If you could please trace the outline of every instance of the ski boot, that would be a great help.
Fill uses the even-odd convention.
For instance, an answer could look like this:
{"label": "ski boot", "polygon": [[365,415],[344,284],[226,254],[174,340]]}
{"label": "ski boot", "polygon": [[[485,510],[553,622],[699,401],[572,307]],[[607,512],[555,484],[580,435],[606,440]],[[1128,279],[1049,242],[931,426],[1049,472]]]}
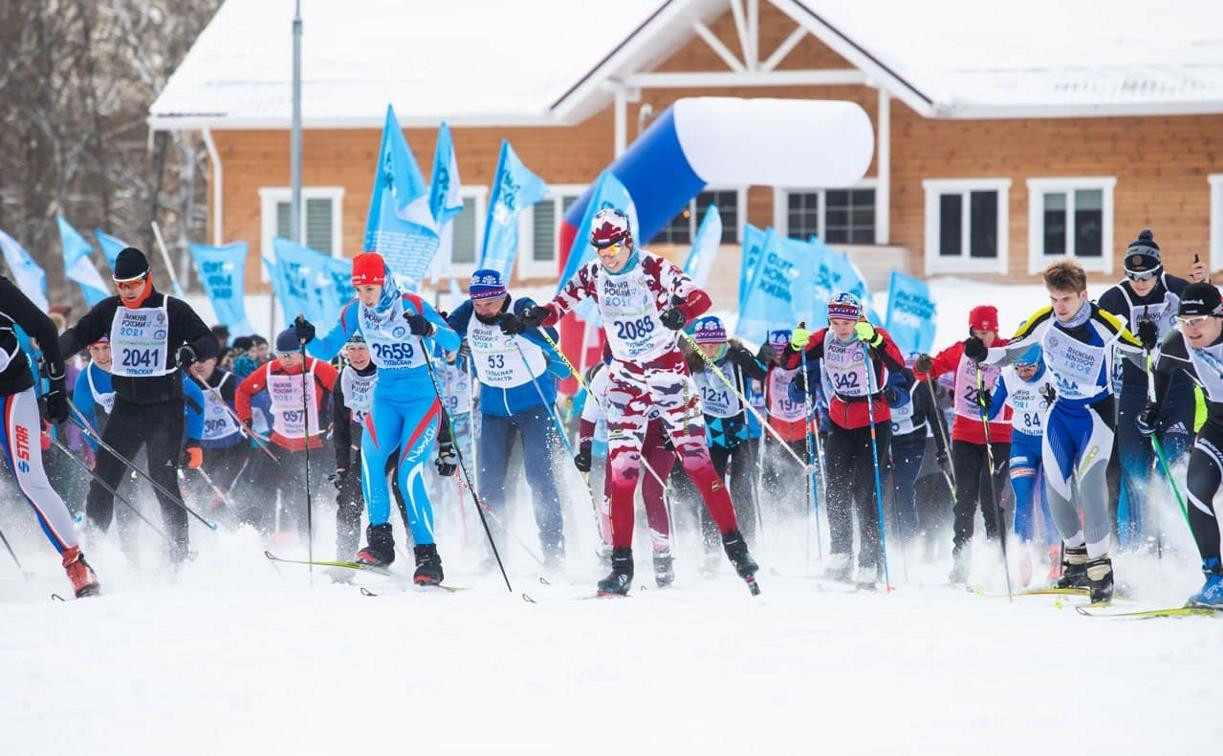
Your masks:
{"label": "ski boot", "polygon": [[662,588],[666,588],[672,585],[674,580],[673,563],[673,558],[669,549],[661,552],[655,552],[653,556],[654,574],[657,587]]}
{"label": "ski boot", "polygon": [[1057,588],[1065,589],[1070,588],[1089,588],[1089,581],[1087,573],[1087,550],[1085,546],[1065,547],[1061,563],[1062,573],[1056,584]]}
{"label": "ski boot", "polygon": [[354,561],[374,567],[387,567],[395,560],[395,554],[392,530],[390,523],[386,523],[379,525],[368,525],[366,530],[367,546],[356,553]]}
{"label": "ski boot", "polygon": [[627,595],[631,585],[634,569],[632,551],[631,547],[618,547],[613,549],[611,560],[611,571],[609,575],[597,583],[597,592],[599,596]]}
{"label": "ski boot", "polygon": [[727,532],[722,535],[723,544],[727,557],[734,567],[737,573],[748,585],[749,589],[753,595],[758,595],[760,590],[756,582],[755,575],[759,568],[757,563],[752,559],[745,541],[740,531],[736,529]]}
{"label": "ski boot", "polygon": [[435,544],[415,545],[413,550],[416,564],[413,580],[416,585],[427,586],[436,586],[441,584],[444,578],[441,560]]}
{"label": "ski boot", "polygon": [[1223,610],[1223,567],[1218,559],[1212,558],[1203,562],[1203,572],[1205,576],[1205,583],[1201,590],[1188,599],[1187,606],[1197,606]]}
{"label": "ski boot", "polygon": [[86,561],[80,551],[79,547],[73,547],[64,551],[62,557],[62,563],[74,589],[75,596],[78,598],[96,595],[100,590],[100,585],[95,573]]}
{"label": "ski boot", "polygon": [[875,565],[859,565],[854,576],[854,583],[858,590],[862,590],[875,591],[878,579],[878,567]]}
{"label": "ski boot", "polygon": [[1090,591],[1090,602],[1093,606],[1100,605],[1107,605],[1111,602],[1114,592],[1114,580],[1111,559],[1106,556],[1090,560],[1085,563],[1085,571]]}
{"label": "ski boot", "polygon": [[827,559],[828,565],[825,572],[825,577],[829,579],[847,583],[850,582],[852,569],[851,562],[851,558],[849,554],[830,554]]}
{"label": "ski boot", "polygon": [[949,574],[948,579],[953,586],[957,586],[966,584],[969,576],[971,564],[971,557],[967,546],[957,549],[953,549],[953,567]]}

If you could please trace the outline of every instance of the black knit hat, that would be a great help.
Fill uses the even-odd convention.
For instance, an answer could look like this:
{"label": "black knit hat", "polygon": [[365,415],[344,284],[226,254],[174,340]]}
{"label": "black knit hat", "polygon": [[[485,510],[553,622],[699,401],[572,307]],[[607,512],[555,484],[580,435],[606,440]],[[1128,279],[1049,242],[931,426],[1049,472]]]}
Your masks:
{"label": "black knit hat", "polygon": [[1223,317],[1223,300],[1218,289],[1212,284],[1208,282],[1191,283],[1182,293],[1179,306],[1178,315],[1186,317],[1209,316]]}
{"label": "black knit hat", "polygon": [[1129,244],[1127,250],[1124,262],[1124,268],[1127,272],[1142,273],[1157,269],[1162,265],[1160,248],[1153,239],[1153,233],[1148,229],[1143,229],[1139,234],[1137,239]]}
{"label": "black knit hat", "polygon": [[120,252],[116,258],[112,279],[117,282],[123,282],[136,280],[149,273],[149,266],[147,258],[140,250],[133,247],[127,247]]}

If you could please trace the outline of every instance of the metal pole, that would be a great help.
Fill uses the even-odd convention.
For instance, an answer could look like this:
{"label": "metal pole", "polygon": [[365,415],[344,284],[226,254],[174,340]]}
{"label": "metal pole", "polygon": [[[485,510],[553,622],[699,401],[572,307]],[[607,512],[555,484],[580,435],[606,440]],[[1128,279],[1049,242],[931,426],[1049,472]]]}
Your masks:
{"label": "metal pole", "polygon": [[296,243],[301,243],[301,237],[302,129],[301,102],[301,48],[302,22],[300,8],[300,0],[296,0],[295,13],[292,25],[293,46],[292,75],[292,111],[291,134],[291,193],[290,240]]}

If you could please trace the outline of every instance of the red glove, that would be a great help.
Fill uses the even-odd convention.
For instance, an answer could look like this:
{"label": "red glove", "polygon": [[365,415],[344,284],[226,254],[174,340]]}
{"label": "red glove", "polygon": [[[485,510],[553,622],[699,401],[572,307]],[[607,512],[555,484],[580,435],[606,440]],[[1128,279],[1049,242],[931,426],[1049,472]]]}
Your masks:
{"label": "red glove", "polygon": [[202,448],[198,444],[192,443],[185,447],[182,457],[182,463],[185,468],[192,469],[197,469],[202,466],[204,457]]}

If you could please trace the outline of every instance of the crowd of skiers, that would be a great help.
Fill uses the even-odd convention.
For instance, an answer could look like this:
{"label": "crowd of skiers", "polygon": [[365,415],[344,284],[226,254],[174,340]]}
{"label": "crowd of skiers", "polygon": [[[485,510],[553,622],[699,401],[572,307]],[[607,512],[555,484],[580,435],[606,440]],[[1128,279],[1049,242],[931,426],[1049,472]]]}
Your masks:
{"label": "crowd of skiers", "polygon": [[[707,293],[670,262],[636,245],[624,214],[606,209],[596,216],[590,240],[597,254],[547,303],[511,295],[496,270],[475,271],[465,300],[447,314],[397,285],[381,256],[366,252],[353,260],[354,298],[334,323],[311,323],[301,316],[272,340],[209,329],[186,302],[155,290],[144,253],[125,248],[113,268],[117,293],[72,322],[64,307],[46,315],[0,276],[0,397],[4,408],[3,450],[20,492],[57,551],[78,596],[97,592],[99,580],[81,552],[74,512],[88,538],[101,538],[117,514],[121,542],[133,560],[140,521],[159,531],[172,564],[192,558],[189,520],[255,528],[270,540],[309,540],[312,519],[334,504],[337,558],[385,569],[397,558],[391,518],[402,518],[412,548],[417,585],[444,582],[433,504],[478,507],[494,545],[515,538],[507,509],[519,477],[526,478],[543,568],[558,568],[566,558],[565,517],[589,504],[610,573],[597,583],[600,594],[625,594],[632,584],[635,501],[644,503],[655,582],[672,584],[674,523],[681,515],[695,522],[705,549],[704,572],[717,571],[720,550],[753,591],[763,528],[795,529],[828,524],[824,577],[868,588],[887,582],[888,542],[935,559],[950,545],[952,584],[969,580],[975,519],[980,512],[989,543],[1009,548],[1019,583],[1048,579],[1106,604],[1116,589],[1111,555],[1116,548],[1160,550],[1173,521],[1153,504],[1175,486],[1207,576],[1193,603],[1223,606],[1216,499],[1223,471],[1223,304],[1200,262],[1181,279],[1164,270],[1160,248],[1147,230],[1126,248],[1123,280],[1092,299],[1083,269],[1071,260],[1054,263],[1042,273],[1048,297],[1016,330],[1005,330],[991,304],[971,309],[961,337],[936,354],[904,354],[853,295],[839,293],[826,302],[827,327],[780,323],[757,349],[730,338]],[[580,373],[557,346],[556,322],[581,306],[597,310],[605,343],[602,361]],[[133,483],[153,488],[162,512],[159,526],[130,502]],[[572,399],[558,395],[558,381],[573,376],[581,388]],[[584,480],[563,483],[569,458]]]}

